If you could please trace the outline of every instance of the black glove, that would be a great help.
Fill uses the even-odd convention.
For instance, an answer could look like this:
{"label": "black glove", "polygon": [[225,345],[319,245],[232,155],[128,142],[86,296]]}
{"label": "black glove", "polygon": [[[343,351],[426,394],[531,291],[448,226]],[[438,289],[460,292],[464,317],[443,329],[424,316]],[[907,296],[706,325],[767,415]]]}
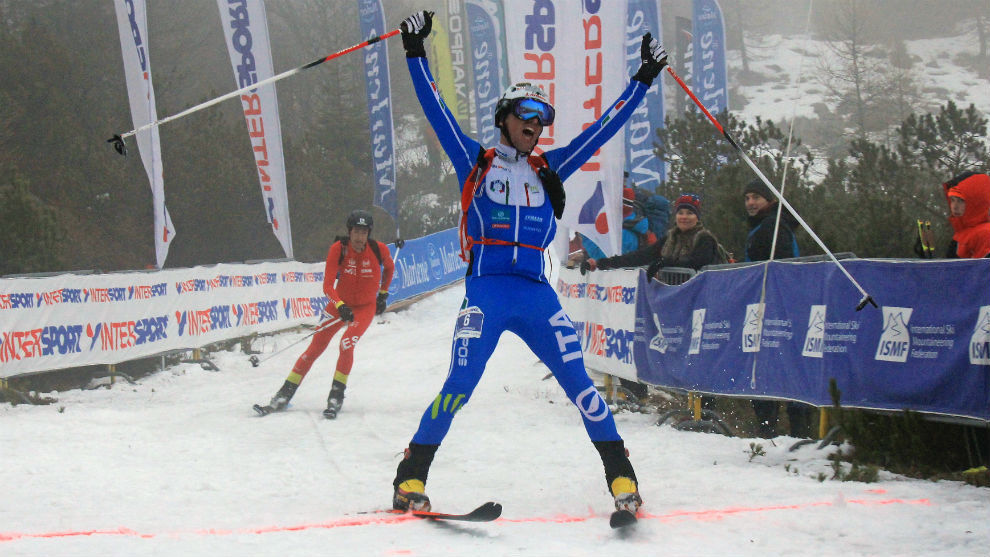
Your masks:
{"label": "black glove", "polygon": [[580,263],[579,269],[581,274],[584,275],[591,270],[591,267],[589,261],[585,260]]}
{"label": "black glove", "polygon": [[380,315],[386,310],[388,293],[386,292],[379,292],[376,299],[376,315]]}
{"label": "black glove", "polygon": [[346,304],[342,304],[337,308],[340,318],[344,321],[352,322],[354,319],[354,314],[352,309]]}
{"label": "black glove", "polygon": [[553,208],[554,215],[558,220],[562,217],[565,205],[566,196],[562,182],[556,172],[548,167],[543,167],[538,171],[538,175],[551,204]]}
{"label": "black glove", "polygon": [[424,41],[430,34],[432,27],[432,19],[434,12],[423,10],[406,18],[400,25],[402,42],[408,58],[425,57],[426,55]]}
{"label": "black glove", "polygon": [[654,80],[667,64],[667,53],[661,44],[652,37],[651,33],[647,32],[643,37],[641,45],[641,57],[642,63],[639,69],[632,79],[637,80],[651,87]]}
{"label": "black glove", "polygon": [[647,267],[647,274],[648,278],[654,278],[660,269],[665,268],[665,262],[663,257],[661,256]]}

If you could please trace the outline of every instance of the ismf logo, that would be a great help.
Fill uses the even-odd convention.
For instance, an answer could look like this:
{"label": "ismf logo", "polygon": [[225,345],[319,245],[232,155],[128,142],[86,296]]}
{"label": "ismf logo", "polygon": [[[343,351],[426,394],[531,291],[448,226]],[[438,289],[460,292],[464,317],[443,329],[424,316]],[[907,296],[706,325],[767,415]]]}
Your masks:
{"label": "ismf logo", "polygon": [[705,317],[706,309],[700,309],[694,310],[692,316],[692,320],[691,339],[688,354],[699,354],[700,350]]}
{"label": "ismf logo", "polygon": [[990,365],[990,306],[981,306],[978,318],[969,345],[969,360],[972,365]]}
{"label": "ismf logo", "polygon": [[908,327],[913,308],[908,308],[888,306],[883,306],[884,325],[875,356],[875,360],[895,362],[905,362],[910,350],[910,335]]}
{"label": "ismf logo", "polygon": [[661,324],[657,315],[653,314],[653,320],[657,330],[657,334],[650,340],[649,348],[663,354],[667,353],[668,343],[663,334]]}
{"label": "ismf logo", "polygon": [[802,356],[806,357],[823,358],[824,346],[824,335],[826,311],[827,305],[812,305],[810,310],[808,326],[802,352]]}
{"label": "ismf logo", "polygon": [[763,320],[763,313],[764,309],[763,304],[747,304],[742,337],[742,352],[747,353],[758,352],[760,349],[760,343]]}

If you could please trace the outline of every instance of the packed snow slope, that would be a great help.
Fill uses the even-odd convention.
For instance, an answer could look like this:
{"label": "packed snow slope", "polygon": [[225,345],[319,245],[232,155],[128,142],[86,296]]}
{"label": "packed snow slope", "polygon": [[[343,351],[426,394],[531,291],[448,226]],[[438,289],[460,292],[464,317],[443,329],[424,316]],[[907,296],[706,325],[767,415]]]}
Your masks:
{"label": "packed snow slope", "polygon": [[[586,436],[577,412],[554,382],[541,380],[547,371],[516,337],[505,335],[472,401],[459,414],[432,467],[428,490],[437,511],[462,512],[492,499],[505,505],[502,519],[488,524],[438,523],[378,511],[389,508],[395,467],[421,416],[445,378],[452,324],[464,287],[454,287],[374,324],[360,343],[343,410],[335,422],[321,417],[337,352],[333,347],[317,362],[286,412],[259,418],[250,407],[271,397],[306,343],[301,343],[253,368],[242,351],[211,354],[219,372],[184,363],[131,384],[119,382],[111,388],[54,393],[59,403],[47,406],[0,405],[0,470],[5,478],[0,515],[0,555],[360,555],[383,556],[466,555],[868,555],[985,556],[990,535],[990,490],[952,482],[919,481],[882,473],[876,484],[819,480],[833,475],[826,456],[835,449],[806,446],[788,453],[793,439],[760,440],[767,454],[753,457],[750,440],[656,427],[657,415],[621,413],[616,418],[638,472],[645,504],[639,523],[626,533],[608,528],[611,505],[598,456]],[[292,331],[255,343],[269,355],[306,335]]]}

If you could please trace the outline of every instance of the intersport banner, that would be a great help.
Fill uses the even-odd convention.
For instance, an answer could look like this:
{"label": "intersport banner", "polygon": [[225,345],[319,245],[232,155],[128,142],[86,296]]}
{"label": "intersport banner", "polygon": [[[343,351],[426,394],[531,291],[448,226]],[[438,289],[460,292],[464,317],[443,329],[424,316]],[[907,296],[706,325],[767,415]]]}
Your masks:
{"label": "intersport banner", "polygon": [[556,288],[562,306],[570,318],[580,339],[585,365],[590,369],[637,382],[637,371],[633,356],[634,339],[636,328],[636,307],[639,270],[617,270],[583,275],[576,269],[562,268],[559,273]]}
{"label": "intersport banner", "polygon": [[[544,88],[555,107],[557,116],[553,125],[545,128],[538,144],[538,151],[563,146],[598,119],[629,83],[630,75],[626,73],[625,48],[626,2],[578,2],[571,0],[506,0],[504,4],[510,82],[531,82]],[[622,134],[617,134],[566,181],[568,198],[558,235],[564,230],[585,234],[609,255],[619,253],[621,230],[621,196],[624,149]]]}
{"label": "intersport banner", "polygon": [[762,321],[759,304],[764,265],[703,272],[682,285],[668,286],[639,277],[635,358],[640,380],[654,384],[708,393],[796,400],[820,406],[830,406],[829,381],[835,379],[843,406],[890,410],[909,410],[990,420],[990,278],[990,259],[928,262],[843,260],[845,267],[881,307],[854,310],[861,296],[835,264],[770,262]]}
{"label": "intersport banner", "polygon": [[710,113],[716,115],[729,109],[724,23],[721,9],[717,0],[693,0],[693,53],[692,90]]}
{"label": "intersport banner", "polygon": [[224,264],[208,267],[163,270],[156,273],[126,273],[83,275],[62,275],[38,279],[0,279],[0,377],[77,366],[117,363],[173,350],[199,347],[213,342],[305,324],[314,324],[328,300],[322,291],[324,263],[283,262],[251,264]]}
{"label": "intersport banner", "polygon": [[479,144],[487,146],[492,146],[499,142],[500,136],[494,125],[494,115],[497,102],[502,93],[508,86],[508,72],[506,61],[503,26],[503,12],[501,2],[497,0],[467,0],[465,6],[470,36],[471,61],[474,87],[475,107],[475,127]]}
{"label": "intersport banner", "polygon": [[[130,107],[135,129],[158,120],[148,46],[148,39],[146,15],[146,5],[144,0],[114,0]],[[135,139],[151,188],[153,200],[156,265],[159,269],[163,267],[175,232],[164,200],[164,184],[161,151],[158,126],[135,133]]]}
{"label": "intersport banner", "polygon": [[[52,277],[0,279],[0,378],[85,365],[109,364],[156,355],[170,350],[197,348],[216,342],[303,325],[316,325],[328,300],[323,291],[325,262],[310,263],[294,262],[268,262],[253,264],[223,264],[215,266],[165,270],[152,273],[121,273],[82,275],[66,274]],[[453,228],[407,242],[395,262],[395,272],[390,288],[389,304],[406,299],[449,285],[464,277],[466,266],[460,259],[457,229]]]}
{"label": "intersport banner", "polygon": [[[626,157],[626,166],[630,180],[638,186],[654,192],[665,180],[665,163],[655,155],[654,144],[660,142],[655,130],[664,129],[663,79],[660,75],[648,90],[640,107],[633,113],[625,127]],[[629,0],[628,5],[626,31],[626,75],[634,75],[641,63],[641,48],[642,36],[647,32],[651,32],[654,38],[663,43],[661,22],[657,2],[649,0]]]}
{"label": "intersport banner", "polygon": [[[270,84],[241,95],[242,106],[261,187],[266,217],[286,256],[292,259],[293,251],[279,113],[275,84]],[[216,0],[237,89],[244,88],[275,75],[272,60],[264,0]]]}
{"label": "intersport banner", "polygon": [[[387,41],[379,41],[363,49],[365,76],[374,179],[374,204],[382,209],[391,216],[398,230],[398,210],[394,145],[395,144],[390,84]],[[362,38],[367,40],[387,32],[381,0],[358,0],[360,23]]]}

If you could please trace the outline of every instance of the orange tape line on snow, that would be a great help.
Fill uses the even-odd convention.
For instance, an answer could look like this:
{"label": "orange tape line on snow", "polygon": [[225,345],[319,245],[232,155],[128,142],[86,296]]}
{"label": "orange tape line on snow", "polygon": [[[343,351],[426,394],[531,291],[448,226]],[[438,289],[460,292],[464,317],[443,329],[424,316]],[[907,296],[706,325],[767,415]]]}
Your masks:
{"label": "orange tape line on snow", "polygon": [[[119,536],[151,539],[166,536],[220,536],[273,533],[366,526],[380,524],[390,524],[421,520],[423,518],[404,514],[379,515],[371,512],[367,516],[339,519],[320,523],[235,529],[205,529],[182,532],[160,533],[139,532],[128,528],[84,530],[36,533],[0,532],[0,543],[24,539],[43,539],[97,536]],[[718,520],[735,515],[836,506],[834,501],[823,501],[807,503],[753,507],[733,507],[695,511],[681,510],[660,514],[638,513],[639,520],[657,520],[663,522],[670,522],[686,520]],[[559,515],[549,517],[499,518],[498,523],[577,523],[605,519],[604,515],[590,514],[581,516]],[[875,500],[852,499],[845,500],[844,504],[865,506],[916,505],[931,506],[929,499],[906,500],[898,499]]]}

